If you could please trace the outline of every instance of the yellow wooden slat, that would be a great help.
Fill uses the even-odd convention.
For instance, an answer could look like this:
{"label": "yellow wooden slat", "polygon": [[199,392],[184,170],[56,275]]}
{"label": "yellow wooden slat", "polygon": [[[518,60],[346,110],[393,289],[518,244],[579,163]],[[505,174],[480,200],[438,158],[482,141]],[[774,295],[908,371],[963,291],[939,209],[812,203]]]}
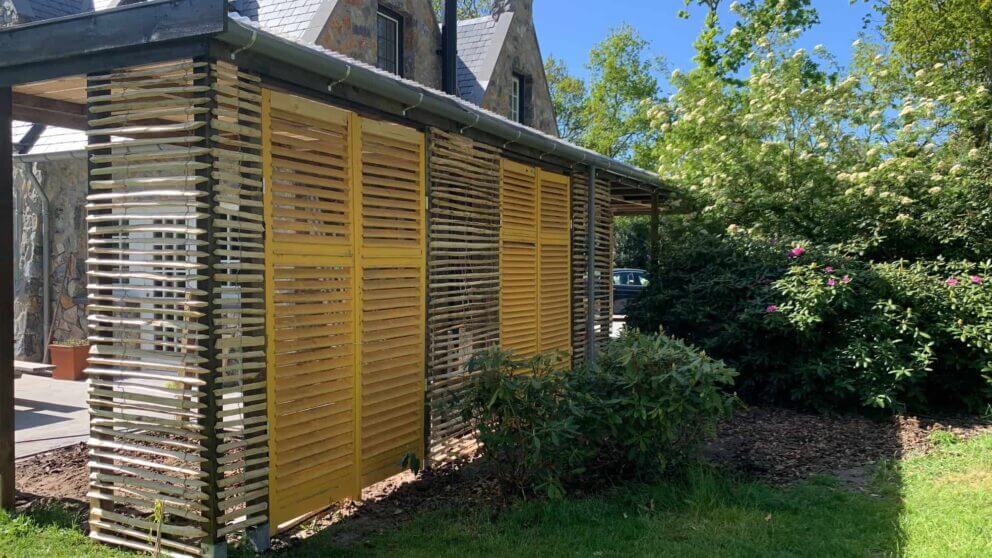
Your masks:
{"label": "yellow wooden slat", "polygon": [[271,467],[270,506],[273,524],[281,525],[344,496],[359,497],[363,487],[396,469],[406,452],[413,451],[423,459],[423,423],[426,259],[424,134],[404,126],[370,120],[317,102],[265,90],[263,114],[267,297]]}
{"label": "yellow wooden slat", "polygon": [[522,357],[529,357],[539,352],[571,350],[570,245],[570,200],[568,177],[503,159],[501,167],[501,232],[500,272],[501,284],[500,313],[500,335],[502,347]]}

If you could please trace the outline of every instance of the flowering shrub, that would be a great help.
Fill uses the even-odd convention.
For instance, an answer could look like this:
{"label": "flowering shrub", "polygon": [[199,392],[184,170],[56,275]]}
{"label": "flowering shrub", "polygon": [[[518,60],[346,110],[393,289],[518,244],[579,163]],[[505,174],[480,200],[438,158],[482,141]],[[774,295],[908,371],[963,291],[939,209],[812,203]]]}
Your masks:
{"label": "flowering shrub", "polygon": [[466,415],[478,424],[483,457],[492,464],[499,479],[511,492],[558,497],[571,485],[609,479],[654,477],[683,461],[715,428],[716,422],[729,413],[736,400],[725,392],[733,384],[734,371],[679,341],[660,335],[642,335],[634,332],[612,342],[596,364],[569,371],[553,366],[547,356],[521,362],[498,350],[474,357],[471,368],[477,372],[463,408]]}
{"label": "flowering shrub", "polygon": [[793,256],[794,248],[740,235],[727,237],[706,237],[673,251],[663,259],[643,296],[629,305],[628,323],[645,331],[659,327],[699,345],[740,371],[739,389],[749,398],[821,409],[966,407],[981,411],[992,399],[992,290],[984,283],[992,274],[992,264],[938,261],[872,263],[807,245],[800,256]]}

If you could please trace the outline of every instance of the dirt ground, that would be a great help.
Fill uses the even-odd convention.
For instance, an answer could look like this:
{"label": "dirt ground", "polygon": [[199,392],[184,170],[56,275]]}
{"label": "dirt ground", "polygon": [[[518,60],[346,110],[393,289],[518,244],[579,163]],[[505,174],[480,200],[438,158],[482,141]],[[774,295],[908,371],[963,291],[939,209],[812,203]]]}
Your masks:
{"label": "dirt ground", "polygon": [[931,433],[940,430],[965,438],[992,430],[992,424],[974,419],[894,416],[886,420],[875,420],[858,416],[832,416],[802,413],[786,409],[755,407],[742,412],[719,426],[716,439],[706,446],[704,453],[709,459],[736,471],[775,484],[787,484],[822,474],[832,474],[855,486],[863,485],[874,464],[880,461],[925,453],[932,448]]}
{"label": "dirt ground", "polygon": [[[775,484],[788,484],[820,474],[835,474],[853,489],[863,489],[874,464],[882,460],[924,453],[932,447],[931,433],[940,429],[964,438],[992,430],[992,424],[970,419],[943,419],[899,416],[886,420],[872,420],[864,417],[812,415],[778,408],[750,408],[720,425],[717,438],[706,446],[703,453],[709,460],[747,476]],[[478,463],[464,463],[423,472],[416,477],[410,473],[399,475],[365,489],[362,502],[346,501],[314,516],[274,541],[274,550],[287,550],[307,537],[346,521],[347,528],[324,533],[336,542],[345,545],[386,530],[424,511],[455,505],[497,511],[505,504],[496,485]],[[16,472],[20,508],[54,499],[74,507],[85,508],[88,478],[86,468],[87,454],[85,445],[79,444],[20,460]]]}

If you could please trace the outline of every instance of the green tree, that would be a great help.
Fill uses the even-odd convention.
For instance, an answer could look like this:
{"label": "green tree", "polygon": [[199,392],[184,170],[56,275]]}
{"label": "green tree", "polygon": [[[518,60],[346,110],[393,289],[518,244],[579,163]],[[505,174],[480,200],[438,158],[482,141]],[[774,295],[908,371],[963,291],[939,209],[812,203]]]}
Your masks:
{"label": "green tree", "polygon": [[[879,0],[877,7],[885,16],[883,31],[909,72],[927,71],[938,65],[944,68],[944,76],[952,78],[960,89],[984,88],[992,91],[992,0]],[[992,127],[987,117],[992,100],[986,99],[983,111],[965,128],[976,146],[986,145],[992,136]]]}
{"label": "green tree", "polygon": [[582,122],[586,129],[581,137],[581,144],[607,156],[624,159],[645,166],[652,166],[652,148],[658,137],[657,130],[652,127],[649,112],[653,105],[659,101],[659,87],[656,75],[663,67],[662,59],[647,55],[648,43],[628,24],[613,30],[605,40],[592,49],[588,65],[590,77]]}
{"label": "green tree", "polygon": [[[494,4],[494,0],[458,0],[457,11],[459,20],[477,18],[491,13]],[[432,6],[439,21],[443,21],[444,11],[444,0],[432,0]]]}
{"label": "green tree", "polygon": [[[723,0],[684,0],[686,6],[694,4],[707,9],[702,31],[694,44],[697,51],[696,62],[702,66],[714,68],[722,77],[730,78],[746,64],[754,44],[777,33],[805,31],[819,22],[819,16],[809,0],[736,0],[729,7],[739,18],[730,31],[724,34],[720,25],[717,11]],[[680,16],[687,19],[689,13],[682,9]]]}
{"label": "green tree", "polygon": [[581,142],[585,131],[586,89],[585,83],[580,79],[569,74],[565,61],[549,55],[545,63],[546,76],[557,121],[559,134],[563,139],[573,142]]}

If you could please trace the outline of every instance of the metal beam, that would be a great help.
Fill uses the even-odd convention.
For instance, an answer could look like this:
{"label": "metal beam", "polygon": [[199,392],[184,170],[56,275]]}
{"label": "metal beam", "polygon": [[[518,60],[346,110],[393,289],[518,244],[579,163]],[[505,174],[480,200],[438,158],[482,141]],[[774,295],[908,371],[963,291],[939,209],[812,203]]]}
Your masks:
{"label": "metal beam", "polygon": [[658,233],[659,222],[658,209],[658,194],[653,191],[651,198],[649,241],[649,262],[652,267],[657,264],[658,246],[659,242]]}
{"label": "metal beam", "polygon": [[597,346],[595,336],[596,303],[595,298],[596,293],[595,268],[595,230],[596,216],[595,189],[597,170],[596,166],[590,166],[588,173],[587,198],[586,245],[586,312],[585,335],[586,339],[585,358],[587,364],[593,363],[597,355]]}
{"label": "metal beam", "polygon": [[[228,22],[226,0],[154,0],[115,8],[10,27],[0,31],[0,52],[5,53],[0,63],[0,85],[9,85],[150,62],[144,59],[143,47],[207,36],[224,31]],[[123,62],[119,59],[99,67],[93,66],[106,61],[103,57],[112,54],[131,54],[131,60]]]}
{"label": "metal beam", "polygon": [[46,127],[44,124],[33,124],[21,139],[21,140],[14,144],[14,151],[19,155],[28,153],[33,147],[44,131]]}
{"label": "metal beam", "polygon": [[12,91],[10,87],[0,87],[0,507],[10,510],[14,508],[15,493],[14,472],[14,430],[14,381],[13,326],[14,314],[13,275],[14,269],[13,246],[13,147],[11,126],[12,122]]}
{"label": "metal beam", "polygon": [[18,120],[80,130],[86,130],[86,110],[84,104],[13,92],[13,119]]}
{"label": "metal beam", "polygon": [[0,30],[0,86],[27,83],[60,77],[105,71],[110,69],[191,57],[205,54],[207,46],[205,39],[227,29],[227,0],[152,0],[111,9],[29,23]]}

